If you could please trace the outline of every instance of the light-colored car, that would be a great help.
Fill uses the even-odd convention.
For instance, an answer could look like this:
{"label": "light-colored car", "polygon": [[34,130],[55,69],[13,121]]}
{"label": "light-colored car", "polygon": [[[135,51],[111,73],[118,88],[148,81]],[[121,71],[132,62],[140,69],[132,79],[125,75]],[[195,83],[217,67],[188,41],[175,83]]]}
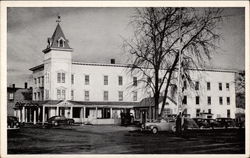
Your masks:
{"label": "light-colored car", "polygon": [[174,132],[176,131],[176,127],[175,120],[171,119],[167,119],[167,120],[162,119],[160,120],[159,120],[151,122],[147,122],[143,125],[142,126],[142,131],[150,131],[154,134],[158,133],[160,131],[165,131]]}

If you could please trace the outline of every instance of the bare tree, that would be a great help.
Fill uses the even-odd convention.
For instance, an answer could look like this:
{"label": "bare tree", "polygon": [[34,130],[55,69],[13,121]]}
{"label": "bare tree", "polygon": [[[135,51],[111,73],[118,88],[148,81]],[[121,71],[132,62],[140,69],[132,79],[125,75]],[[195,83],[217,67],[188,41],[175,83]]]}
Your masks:
{"label": "bare tree", "polygon": [[125,40],[125,48],[132,56],[132,65],[131,72],[141,72],[145,77],[138,81],[145,82],[146,87],[150,87],[154,95],[155,109],[155,117],[158,117],[158,109],[160,94],[162,92],[163,102],[160,115],[162,115],[168,94],[171,89],[173,93],[176,88],[176,77],[175,73],[178,67],[179,61],[179,54],[182,54],[182,63],[181,61],[182,73],[181,78],[191,84],[192,84],[188,69],[201,68],[208,61],[211,59],[211,53],[214,52],[217,47],[216,43],[220,39],[220,35],[217,31],[216,27],[221,20],[221,16],[222,10],[217,8],[170,8],[137,8],[135,14],[132,18],[131,23],[135,27],[134,37],[130,40]]}

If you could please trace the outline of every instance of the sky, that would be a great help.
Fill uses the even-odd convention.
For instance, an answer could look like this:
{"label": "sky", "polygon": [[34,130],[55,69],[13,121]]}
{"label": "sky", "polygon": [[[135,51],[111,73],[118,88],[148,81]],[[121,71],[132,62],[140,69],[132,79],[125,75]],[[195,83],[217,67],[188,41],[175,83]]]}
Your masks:
{"label": "sky", "polygon": [[[47,45],[47,38],[52,36],[57,24],[56,21],[59,14],[61,17],[61,22],[60,24],[65,35],[69,42],[70,47],[74,50],[72,54],[73,61],[86,62],[109,63],[111,58],[115,59],[117,63],[127,64],[125,62],[128,56],[122,49],[123,39],[128,39],[132,37],[133,31],[133,27],[129,23],[135,12],[134,8],[55,8],[51,7],[47,8],[26,8],[12,7],[7,10],[7,85],[16,84],[16,87],[23,87],[25,82],[31,82],[31,76],[32,72],[28,69],[43,63],[43,51]],[[219,44],[220,48],[214,56],[211,62],[214,68],[235,69],[240,70],[244,69],[245,61],[245,37],[244,8],[224,8],[224,15],[230,15],[223,22],[219,29],[223,37]]]}

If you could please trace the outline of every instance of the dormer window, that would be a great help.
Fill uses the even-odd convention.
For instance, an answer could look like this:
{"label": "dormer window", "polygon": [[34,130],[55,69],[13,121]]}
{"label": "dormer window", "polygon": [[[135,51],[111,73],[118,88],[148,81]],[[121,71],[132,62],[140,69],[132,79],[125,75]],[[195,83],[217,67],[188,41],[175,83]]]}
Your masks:
{"label": "dormer window", "polygon": [[58,47],[64,47],[64,45],[65,41],[62,37],[58,39]]}

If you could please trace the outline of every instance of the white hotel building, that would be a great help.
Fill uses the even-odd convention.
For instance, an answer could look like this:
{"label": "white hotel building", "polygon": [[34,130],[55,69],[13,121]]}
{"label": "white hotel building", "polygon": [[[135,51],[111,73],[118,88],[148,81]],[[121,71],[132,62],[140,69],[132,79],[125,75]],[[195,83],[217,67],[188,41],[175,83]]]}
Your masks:
{"label": "white hotel building", "polygon": [[[43,64],[34,67],[30,69],[33,73],[33,101],[28,104],[24,104],[16,112],[23,122],[46,122],[48,118],[57,115],[63,115],[67,117],[72,118],[77,122],[85,123],[90,122],[94,124],[116,124],[120,122],[120,113],[129,111],[135,115],[135,119],[142,119],[143,116],[148,118],[147,114],[152,110],[149,110],[150,92],[145,89],[142,83],[137,82],[141,76],[135,75],[134,76],[129,73],[129,65],[115,64],[114,59],[110,64],[94,63],[82,63],[72,61],[72,57],[73,49],[69,46],[69,42],[64,35],[59,24],[58,24],[52,37],[48,39],[47,49],[43,50],[44,56],[44,60]],[[201,114],[208,114],[207,117],[217,118],[218,117],[229,117],[234,118],[236,110],[235,89],[235,72],[227,70],[216,70],[190,70],[192,78],[195,82],[195,88],[187,87],[183,94],[184,98],[183,103],[187,114],[191,117],[201,116]],[[177,99],[168,97],[165,108],[166,114],[176,114],[177,108],[175,101]]]}

